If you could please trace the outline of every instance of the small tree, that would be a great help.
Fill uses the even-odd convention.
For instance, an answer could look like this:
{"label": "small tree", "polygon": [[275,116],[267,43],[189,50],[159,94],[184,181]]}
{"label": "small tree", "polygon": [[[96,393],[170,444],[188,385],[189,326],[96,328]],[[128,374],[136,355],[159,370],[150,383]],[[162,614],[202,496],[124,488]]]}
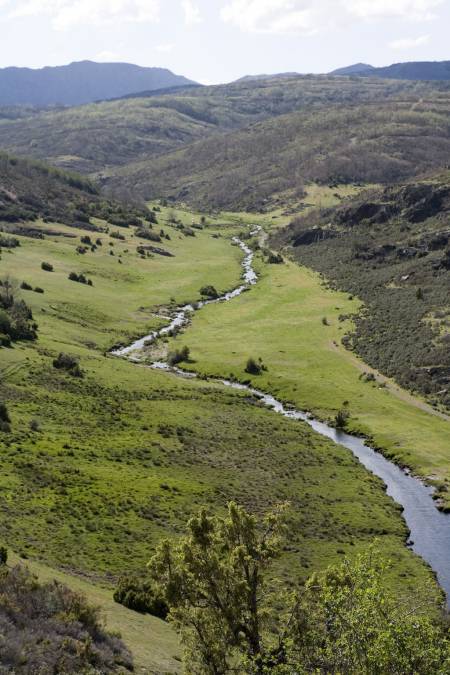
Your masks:
{"label": "small tree", "polygon": [[52,267],[54,266],[49,263],[44,261],[44,262],[41,263],[41,266],[42,270],[49,272],[53,272],[54,268]]}
{"label": "small tree", "polygon": [[[234,503],[229,503],[226,517],[209,517],[205,511],[188,521],[188,533],[177,545],[163,540],[149,565],[152,576],[160,584],[170,608],[170,617],[181,634],[187,671],[196,675],[250,672],[263,673],[266,662],[275,646],[267,627],[276,620],[276,614],[264,590],[266,572],[280,552],[283,528],[283,506],[265,517],[260,529],[256,518]],[[238,664],[247,664],[244,670],[238,668]]]}

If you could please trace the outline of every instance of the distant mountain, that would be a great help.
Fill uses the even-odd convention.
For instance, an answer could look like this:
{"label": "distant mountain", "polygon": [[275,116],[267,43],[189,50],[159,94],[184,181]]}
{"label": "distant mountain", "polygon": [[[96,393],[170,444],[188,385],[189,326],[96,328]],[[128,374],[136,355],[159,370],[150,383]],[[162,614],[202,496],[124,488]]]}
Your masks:
{"label": "distant mountain", "polygon": [[346,75],[375,76],[388,79],[419,80],[450,80],[450,61],[442,61],[440,62],[410,62],[393,64],[389,66],[377,68],[364,64],[357,64],[344,68],[338,69],[329,74],[334,75]]}
{"label": "distant mountain", "polygon": [[330,73],[332,75],[361,75],[370,74],[370,71],[376,70],[374,67],[368,64],[361,63],[357,63],[346,67],[340,68],[335,70]]}
{"label": "distant mountain", "polygon": [[36,69],[9,67],[0,70],[0,105],[33,105],[38,106],[61,105],[77,105],[105,99],[115,98],[145,90],[151,91],[192,84],[193,82],[166,69],[158,68],[147,68],[125,63],[97,63],[89,61],[82,61],[63,66]]}

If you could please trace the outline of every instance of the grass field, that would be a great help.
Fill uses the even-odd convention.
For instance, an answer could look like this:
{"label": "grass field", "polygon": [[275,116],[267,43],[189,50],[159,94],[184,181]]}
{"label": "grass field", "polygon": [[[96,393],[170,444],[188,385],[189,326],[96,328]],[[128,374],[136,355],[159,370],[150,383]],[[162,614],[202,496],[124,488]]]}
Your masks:
{"label": "grass field", "polygon": [[355,312],[359,302],[343,294],[327,290],[317,274],[289,262],[283,265],[264,265],[259,261],[260,283],[229,305],[208,306],[196,315],[192,326],[178,340],[189,345],[195,364],[191,367],[205,374],[224,375],[232,374],[240,380],[249,379],[244,370],[248,357],[261,358],[268,368],[267,372],[251,379],[254,384],[324,419],[331,419],[347,400],[351,416],[349,428],[374,438],[375,444],[400,463],[410,466],[421,475],[448,483],[450,479],[450,425],[448,420],[435,415],[433,410],[386,379],[369,383],[359,376],[372,370],[341,346],[341,338],[350,328],[349,322],[338,318]]}
{"label": "grass field", "polygon": [[[258,513],[281,501],[290,500],[290,536],[277,572],[290,584],[360,549],[377,537],[395,564],[388,582],[405,594],[423,593],[434,602],[439,596],[426,565],[403,545],[407,534],[397,506],[385,494],[379,480],[365,471],[349,452],[314,434],[306,425],[279,417],[263,408],[257,400],[209,382],[184,380],[106,355],[105,351],[118,341],[126,342],[163,322],[161,314],[168,306],[197,299],[201,285],[212,284],[222,291],[239,283],[241,252],[228,241],[236,227],[221,228],[219,239],[214,219],[206,229],[189,238],[167,224],[172,212],[164,210],[159,220],[171,239],[158,244],[176,255],[141,259],[134,249],[143,242],[124,229],[124,242],[101,233],[103,245],[95,252],[75,253],[84,232],[49,224],[44,240],[21,237],[21,246],[12,253],[2,252],[0,276],[8,274],[44,289],[44,294],[20,291],[32,308],[40,330],[37,343],[22,343],[0,351],[0,398],[6,401],[12,418],[12,433],[2,435],[0,491],[0,540],[22,557],[45,566],[34,568],[46,576],[57,569],[71,585],[82,588],[105,609],[110,627],[121,631],[134,653],[137,663],[157,672],[176,672],[176,646],[172,634],[161,625],[112,605],[110,589],[121,572],[142,569],[162,536],[179,536],[189,515],[206,505],[211,511],[221,510],[232,498]],[[332,307],[346,308],[344,297],[324,293],[313,276],[292,265],[261,267],[262,284],[232,303],[202,310],[181,340],[192,346],[196,369],[227,374],[231,369],[240,377],[247,355],[262,355],[270,370],[260,383],[300,403],[311,393],[317,402],[346,360],[329,349],[334,368],[319,386],[314,382],[322,352],[314,359],[314,345],[327,344],[340,334]],[[52,367],[52,360],[61,350],[78,356],[85,376],[80,380]],[[67,280],[69,271],[82,272],[94,282],[92,287]],[[330,392],[321,405],[323,413],[342,397]],[[349,389],[357,379],[353,365],[348,364]],[[53,264],[54,272],[44,272],[40,267],[42,260]],[[192,215],[181,211],[176,215],[192,224]],[[332,326],[324,328],[319,318],[327,315]],[[314,309],[305,297],[314,290]],[[354,422],[358,408],[350,394]],[[32,419],[38,422],[38,430],[30,429]],[[371,392],[370,385],[359,385],[362,391]],[[55,236],[55,230],[76,237]],[[283,331],[277,320],[286,316]]]}

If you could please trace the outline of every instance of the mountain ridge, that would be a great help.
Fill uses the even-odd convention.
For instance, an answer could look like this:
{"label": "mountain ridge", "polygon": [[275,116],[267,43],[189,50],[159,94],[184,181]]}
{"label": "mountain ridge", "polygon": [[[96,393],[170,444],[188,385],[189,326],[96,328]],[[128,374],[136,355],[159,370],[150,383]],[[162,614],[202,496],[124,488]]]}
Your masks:
{"label": "mountain ridge", "polygon": [[13,67],[0,69],[0,105],[35,105],[40,106],[63,105],[81,105],[104,99],[116,98],[145,90],[159,90],[179,86],[195,84],[192,80],[175,74],[164,68],[142,67],[127,63],[100,63],[86,60],[59,66],[36,69]]}
{"label": "mountain ridge", "polygon": [[374,67],[368,64],[360,63],[355,64],[334,70],[329,74],[334,76],[353,75],[364,77],[377,77],[389,79],[422,80],[426,80],[443,81],[450,80],[450,61],[413,61],[396,63],[383,67]]}

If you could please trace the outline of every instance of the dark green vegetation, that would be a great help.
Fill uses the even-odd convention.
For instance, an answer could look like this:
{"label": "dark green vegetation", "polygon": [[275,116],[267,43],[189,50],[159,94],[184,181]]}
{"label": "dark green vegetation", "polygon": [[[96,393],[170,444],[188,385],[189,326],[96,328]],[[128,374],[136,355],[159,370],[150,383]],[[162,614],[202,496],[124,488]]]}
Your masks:
{"label": "dark green vegetation", "polygon": [[287,538],[283,518],[288,505],[271,512],[258,524],[257,519],[232,502],[225,517],[211,517],[203,510],[188,522],[187,533],[177,544],[164,540],[148,565],[154,582],[161,590],[170,608],[169,618],[180,633],[184,650],[185,672],[200,675],[262,675],[271,673],[279,675],[345,673],[349,675],[398,674],[436,675],[448,672],[450,665],[450,644],[447,628],[421,614],[416,607],[403,604],[386,590],[385,580],[388,566],[374,546],[351,562],[347,559],[322,573],[313,575],[304,586],[281,589],[279,581],[273,580],[273,564],[280,555]]}
{"label": "dark green vegetation", "polygon": [[28,104],[38,106],[63,105],[77,105],[120,96],[135,92],[192,84],[187,78],[175,75],[170,70],[159,68],[147,68],[125,63],[97,63],[89,61],[82,61],[63,66],[36,69],[12,67],[0,69],[0,105],[10,106]]}
{"label": "dark green vegetation", "polygon": [[35,577],[23,567],[17,566],[9,569],[3,562],[0,567],[0,669],[2,673],[30,674],[35,673],[46,675],[61,673],[78,675],[82,673],[125,673],[133,670],[132,658],[122,641],[104,630],[98,611],[89,605],[83,596],[56,582],[40,584]]}
{"label": "dark green vegetation", "polygon": [[[447,85],[409,82],[341,78],[322,76],[295,76],[290,78],[240,82],[221,86],[191,88],[167,94],[151,95],[84,106],[76,108],[38,113],[31,111],[28,117],[0,120],[0,146],[16,154],[49,160],[52,164],[97,174],[106,179],[112,172],[121,174],[112,185],[124,194],[135,189],[133,182],[140,177],[136,188],[146,196],[159,191],[160,182],[154,186],[148,184],[163,168],[158,166],[153,172],[150,165],[157,156],[163,155],[210,136],[231,132],[269,118],[296,112],[309,113],[318,110],[350,107],[373,103],[402,101],[407,111],[422,99],[436,101],[435,105],[424,103],[424,109],[445,107]],[[286,134],[284,120],[278,124],[278,139],[270,131],[265,150],[272,150],[271,160],[283,147]],[[211,155],[216,147],[207,145],[202,152],[206,160],[223,162],[226,156]],[[197,158],[190,174],[194,177],[199,168]],[[289,176],[296,172],[297,164],[287,167]],[[241,137],[231,140],[231,151]],[[145,164],[128,168],[133,161]],[[173,190],[181,185],[165,184]],[[287,170],[278,161],[280,172]],[[366,134],[372,124],[367,119]],[[234,158],[230,154],[229,165]],[[250,180],[248,188],[254,185]],[[186,164],[182,168],[186,174]]]}
{"label": "dark green vegetation", "polygon": [[[34,321],[32,311],[26,303],[20,296],[18,284],[14,279],[7,275],[2,279],[0,279],[0,346],[10,346],[11,342],[19,340],[35,340],[37,337],[37,325]],[[26,284],[26,288],[30,285]]]}
{"label": "dark green vegetation", "polygon": [[[101,227],[93,222],[92,217],[108,221],[102,226],[111,225],[126,227],[130,225],[140,225],[151,217],[147,210],[109,200],[102,196],[94,185],[86,177],[53,168],[40,162],[22,159],[0,152],[0,234],[0,246],[13,249],[16,240],[6,233],[20,234],[26,232],[27,236],[43,237],[40,226],[22,228],[21,223],[43,219],[44,221],[62,223],[86,230],[101,231]],[[64,236],[55,229],[54,236]]]}
{"label": "dark green vegetation", "polygon": [[344,339],[346,346],[356,350],[368,363],[389,376],[395,377],[401,385],[427,395],[433,402],[450,408],[450,173],[400,186],[370,191],[333,209],[319,210],[294,220],[288,227],[273,237],[273,244],[285,247],[296,260],[321,272],[338,287],[360,297],[366,303],[357,316],[354,333]]}

